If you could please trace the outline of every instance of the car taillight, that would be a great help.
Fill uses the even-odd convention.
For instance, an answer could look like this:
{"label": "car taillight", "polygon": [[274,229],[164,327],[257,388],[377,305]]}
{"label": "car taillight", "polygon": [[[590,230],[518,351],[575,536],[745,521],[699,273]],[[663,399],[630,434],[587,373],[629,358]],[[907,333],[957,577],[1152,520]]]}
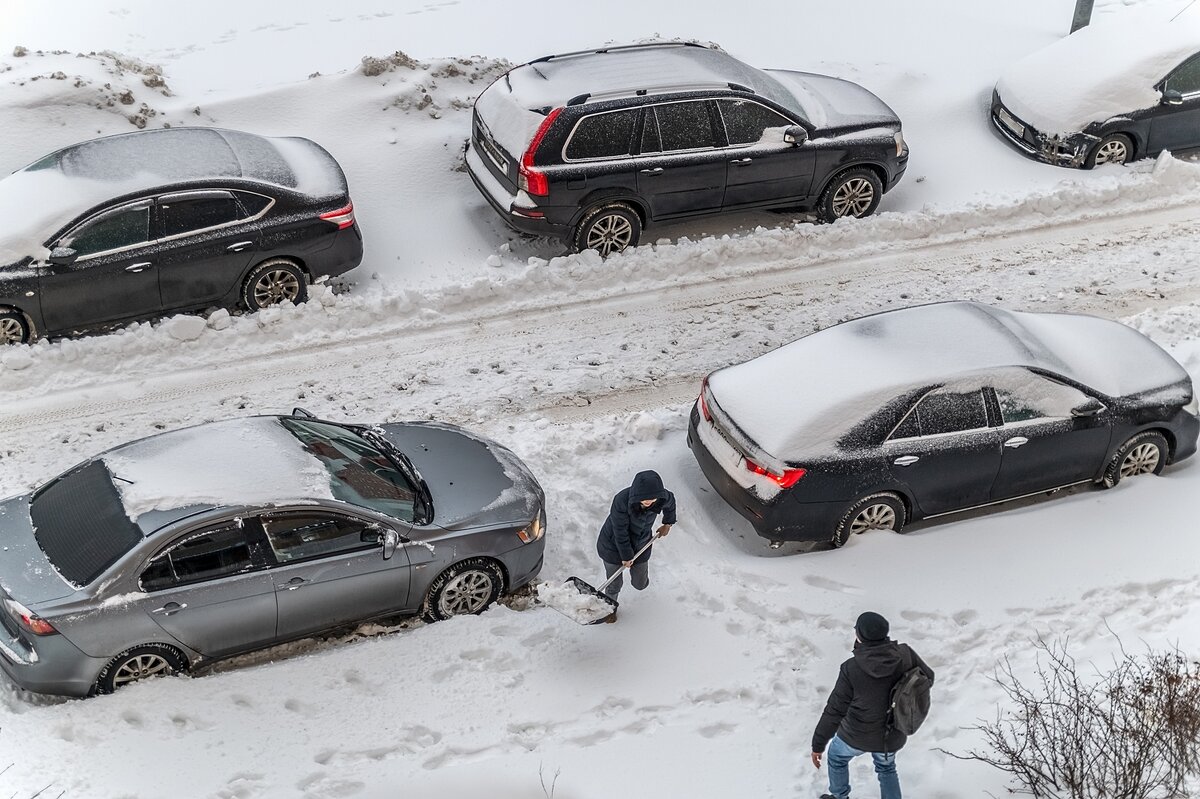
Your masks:
{"label": "car taillight", "polygon": [[785,469],[781,475],[773,472],[761,466],[748,458],[744,458],[744,464],[746,469],[756,474],[764,476],[769,478],[775,482],[782,488],[786,489],[793,486],[806,475],[807,470],[803,468]]}
{"label": "car taillight", "polygon": [[12,617],[31,633],[41,636],[57,634],[57,630],[49,623],[32,612],[15,600],[9,599],[4,602],[6,607]]}
{"label": "car taillight", "polygon": [[550,111],[537,130],[522,157],[519,168],[518,183],[519,188],[534,196],[545,196],[549,194],[548,178],[544,173],[534,168],[534,156],[547,131],[562,111],[561,107]]}
{"label": "car taillight", "polygon": [[709,422],[714,421],[708,407],[705,395],[707,391],[708,379],[706,376],[702,381],[701,389],[698,401],[701,413],[704,419]]}
{"label": "car taillight", "polygon": [[355,222],[353,203],[351,202],[342,208],[332,211],[320,214],[319,218],[325,221],[335,224],[339,230],[352,226]]}

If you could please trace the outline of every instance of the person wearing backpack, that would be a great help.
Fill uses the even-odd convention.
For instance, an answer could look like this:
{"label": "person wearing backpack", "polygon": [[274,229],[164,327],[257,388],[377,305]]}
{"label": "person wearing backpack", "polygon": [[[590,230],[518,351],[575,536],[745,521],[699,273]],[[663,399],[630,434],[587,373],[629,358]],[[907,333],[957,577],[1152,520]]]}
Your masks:
{"label": "person wearing backpack", "polygon": [[838,678],[814,731],[811,760],[818,770],[828,745],[829,792],[820,799],[847,799],[850,793],[849,764],[854,757],[870,752],[880,785],[881,799],[902,799],[894,755],[924,718],[929,706],[929,691],[935,672],[906,644],[900,644],[888,638],[889,622],[878,613],[864,612],[858,618],[855,625],[856,640],[852,657],[841,665]]}

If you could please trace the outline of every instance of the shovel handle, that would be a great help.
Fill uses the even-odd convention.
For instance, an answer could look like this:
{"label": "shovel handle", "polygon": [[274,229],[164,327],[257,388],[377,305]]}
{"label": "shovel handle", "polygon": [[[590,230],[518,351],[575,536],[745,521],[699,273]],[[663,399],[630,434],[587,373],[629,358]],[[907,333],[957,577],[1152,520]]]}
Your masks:
{"label": "shovel handle", "polygon": [[[598,587],[597,591],[602,592],[611,583],[622,574],[626,568],[623,562],[619,569],[615,572]],[[633,563],[643,554],[650,549],[656,539],[662,536],[658,534],[656,534],[651,537],[650,541],[635,554],[631,560]]]}

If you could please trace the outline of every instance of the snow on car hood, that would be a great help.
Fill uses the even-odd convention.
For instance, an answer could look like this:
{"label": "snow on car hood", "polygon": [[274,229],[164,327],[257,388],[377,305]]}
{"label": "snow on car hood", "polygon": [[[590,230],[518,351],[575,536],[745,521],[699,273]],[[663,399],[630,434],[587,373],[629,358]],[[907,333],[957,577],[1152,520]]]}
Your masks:
{"label": "snow on car hood", "polygon": [[893,110],[877,96],[862,86],[846,80],[818,74],[783,70],[765,70],[794,96],[808,121],[821,129],[860,128],[887,126],[899,126],[900,120]]}
{"label": "snow on car hood", "polygon": [[1153,86],[1188,57],[1200,51],[1200,7],[1188,9],[1171,22],[1162,7],[1142,9],[1123,9],[1118,13],[1100,16],[1090,25],[1020,60],[1006,71],[995,86],[1001,101],[1015,116],[1045,134],[1068,134],[1081,131],[1090,124],[1158,105],[1162,96]]}
{"label": "snow on car hood", "polygon": [[389,423],[381,426],[387,439],[411,459],[429,487],[435,510],[434,523],[442,528],[453,529],[511,524],[523,525],[535,518],[542,502],[542,490],[526,466],[508,449],[492,441],[455,426],[432,422]]}
{"label": "snow on car hood", "polygon": [[77,590],[67,582],[51,564],[37,542],[29,510],[29,496],[19,496],[0,502],[0,587],[11,597],[28,606],[66,596]]}

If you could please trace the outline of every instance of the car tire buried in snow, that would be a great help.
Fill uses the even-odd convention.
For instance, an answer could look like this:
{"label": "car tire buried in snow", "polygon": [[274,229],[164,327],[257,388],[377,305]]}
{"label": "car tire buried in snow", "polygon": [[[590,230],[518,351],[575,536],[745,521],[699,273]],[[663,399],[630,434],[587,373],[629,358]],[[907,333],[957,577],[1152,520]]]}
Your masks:
{"label": "car tire buried in snow", "polygon": [[1134,150],[1132,140],[1124,134],[1115,133],[1106,135],[1089,153],[1086,160],[1085,167],[1090,169],[1100,164],[1125,164],[1133,160]]}
{"label": "car tire buried in snow", "polygon": [[297,264],[287,258],[271,258],[255,267],[245,281],[242,294],[242,305],[251,312],[285,302],[299,304],[306,301],[308,283],[306,275]]}
{"label": "car tire buried in snow", "polygon": [[891,493],[877,493],[862,498],[851,505],[841,519],[834,531],[831,542],[835,549],[843,546],[852,534],[860,534],[870,530],[888,530],[900,533],[906,519],[905,505],[899,497]]}
{"label": "car tire buried in snow", "polygon": [[1148,431],[1133,436],[1119,448],[1106,467],[1101,481],[1104,487],[1110,488],[1115,486],[1124,478],[1145,474],[1159,474],[1165,466],[1169,450],[1166,438],[1160,432]]}
{"label": "car tire buried in snow", "polygon": [[636,246],[639,240],[642,228],[641,219],[635,210],[625,203],[615,202],[595,207],[586,212],[576,228],[573,244],[575,251],[595,250],[603,257]]}
{"label": "car tire buried in snow", "polygon": [[23,314],[16,311],[0,311],[0,345],[29,343],[30,338],[30,327]]}
{"label": "car tire buried in snow", "polygon": [[882,184],[878,176],[872,169],[861,167],[847,170],[837,175],[828,185],[822,194],[816,209],[819,222],[830,223],[842,217],[862,218],[871,215],[877,209],[883,194]]}
{"label": "car tire buried in snow", "polygon": [[131,648],[116,656],[99,674],[96,685],[96,693],[109,694],[129,683],[155,676],[169,675],[185,671],[187,666],[185,658],[177,649],[166,644],[158,643],[150,643]]}
{"label": "car tire buried in snow", "polygon": [[422,618],[430,622],[444,620],[454,616],[479,614],[492,605],[502,594],[504,587],[504,575],[500,566],[494,561],[487,558],[473,558],[453,565],[440,574],[429,587],[422,608]]}

